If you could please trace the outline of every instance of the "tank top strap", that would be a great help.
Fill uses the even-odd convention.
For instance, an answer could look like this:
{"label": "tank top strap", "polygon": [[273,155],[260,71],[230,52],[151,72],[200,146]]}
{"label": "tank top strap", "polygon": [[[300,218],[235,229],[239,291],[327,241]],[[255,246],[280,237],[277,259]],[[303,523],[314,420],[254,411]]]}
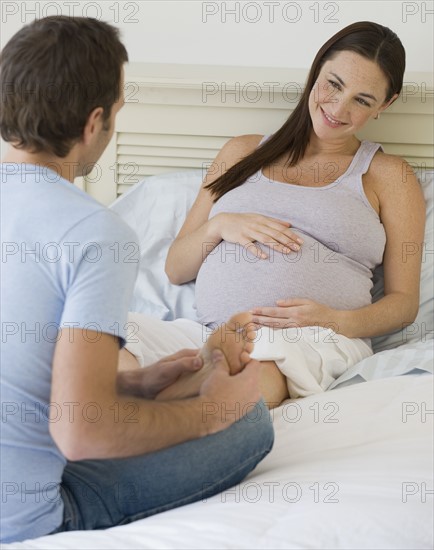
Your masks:
{"label": "tank top strap", "polygon": [[[346,177],[350,175],[362,175],[366,173],[377,150],[383,151],[381,144],[366,140],[362,140],[358,150],[354,156],[349,168],[344,176]],[[272,135],[264,135],[256,147],[258,148],[269,139]]]}
{"label": "tank top strap", "polygon": [[350,169],[346,172],[345,177],[352,176],[361,175],[365,174],[368,170],[374,156],[377,151],[379,150],[383,151],[381,144],[364,140],[362,140],[361,144],[353,159]]}

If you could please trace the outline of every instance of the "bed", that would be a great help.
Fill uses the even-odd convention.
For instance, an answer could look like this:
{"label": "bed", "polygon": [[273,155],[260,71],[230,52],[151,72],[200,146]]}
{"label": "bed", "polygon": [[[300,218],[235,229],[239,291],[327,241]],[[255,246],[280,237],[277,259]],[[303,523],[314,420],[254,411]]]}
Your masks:
{"label": "bed", "polygon": [[[419,316],[411,326],[373,340],[375,354],[357,364],[337,380],[328,392],[298,400],[288,400],[272,412],[276,438],[274,449],[240,485],[209,499],[130,524],[102,531],[65,533],[2,546],[6,549],[138,549],[172,548],[285,549],[333,548],[340,549],[424,549],[433,547],[433,380],[433,280],[433,110],[432,75],[407,75],[403,96],[381,120],[361,137],[382,143],[387,152],[404,156],[415,167],[428,207],[424,248]],[[99,165],[80,185],[123,217],[137,232],[141,246],[141,266],[130,309],[167,320],[180,317],[195,318],[193,282],[179,287],[171,285],[164,274],[164,259],[171,242],[180,227],[200,185],[204,170],[229,136],[245,133],[270,133],[282,123],[303,86],[305,72],[282,69],[179,67],[132,65],[127,72],[127,103],[118,121],[115,135]],[[373,300],[381,298],[383,288],[381,267],[374,274]],[[254,90],[261,92],[254,103],[251,99]]]}

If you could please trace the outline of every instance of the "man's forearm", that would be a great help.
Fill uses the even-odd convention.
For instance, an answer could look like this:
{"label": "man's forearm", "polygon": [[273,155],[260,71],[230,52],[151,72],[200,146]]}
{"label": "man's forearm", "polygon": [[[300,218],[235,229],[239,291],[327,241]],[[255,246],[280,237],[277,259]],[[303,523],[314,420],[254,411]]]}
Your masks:
{"label": "man's forearm", "polygon": [[138,455],[155,451],[190,440],[205,436],[211,431],[212,420],[209,406],[199,397],[180,401],[158,402],[119,395],[103,402],[92,402],[92,407],[87,403],[77,405],[75,417],[76,426],[72,427],[70,422],[65,428],[76,432],[76,437],[72,439],[74,443],[74,448],[65,453],[70,460],[74,460],[122,457]]}

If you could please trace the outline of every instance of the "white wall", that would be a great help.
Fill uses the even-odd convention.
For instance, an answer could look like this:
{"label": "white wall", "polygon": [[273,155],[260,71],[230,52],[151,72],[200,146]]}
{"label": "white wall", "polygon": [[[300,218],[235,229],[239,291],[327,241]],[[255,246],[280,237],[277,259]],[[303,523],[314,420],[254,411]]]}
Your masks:
{"label": "white wall", "polygon": [[296,2],[271,0],[267,1],[189,1],[181,0],[139,1],[115,0],[99,1],[60,0],[54,1],[11,1],[3,0],[1,4],[1,45],[3,46],[15,32],[35,18],[58,13],[70,15],[95,17],[119,25],[132,62],[253,66],[308,68],[316,52],[323,42],[341,28],[357,20],[371,20],[390,27],[401,39],[407,52],[407,71],[433,71],[433,1],[357,1],[320,1],[300,0]]}

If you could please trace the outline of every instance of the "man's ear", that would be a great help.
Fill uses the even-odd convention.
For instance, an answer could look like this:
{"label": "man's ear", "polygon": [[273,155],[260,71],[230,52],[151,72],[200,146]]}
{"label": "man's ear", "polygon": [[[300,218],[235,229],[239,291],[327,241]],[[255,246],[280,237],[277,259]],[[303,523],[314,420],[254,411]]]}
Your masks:
{"label": "man's ear", "polygon": [[89,115],[86,122],[83,132],[82,140],[85,145],[87,145],[92,141],[94,137],[100,130],[103,124],[103,117],[104,109],[101,107],[96,107]]}

